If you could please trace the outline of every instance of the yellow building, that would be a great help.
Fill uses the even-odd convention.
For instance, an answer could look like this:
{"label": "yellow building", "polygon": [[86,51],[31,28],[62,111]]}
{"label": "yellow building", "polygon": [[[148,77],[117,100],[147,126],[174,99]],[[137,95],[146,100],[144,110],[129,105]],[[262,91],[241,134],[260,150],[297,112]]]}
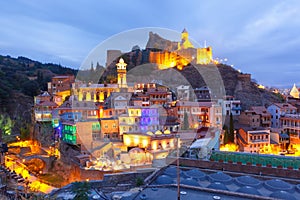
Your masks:
{"label": "yellow building", "polygon": [[158,131],[154,133],[150,132],[144,133],[134,133],[128,134],[130,133],[123,134],[123,142],[125,146],[130,147],[135,147],[144,148],[152,151],[163,150],[170,150],[175,148],[176,146],[175,141],[176,143],[176,138],[168,132],[167,134],[162,133]]}
{"label": "yellow building", "polygon": [[181,34],[181,42],[178,43],[178,50],[183,49],[194,48],[193,44],[190,42],[188,36],[189,38],[189,35],[186,29],[184,27],[184,29]]}
{"label": "yellow building", "polygon": [[177,43],[178,47],[175,51],[151,51],[149,55],[149,62],[158,64],[158,68],[161,69],[166,69],[176,67],[180,70],[189,63],[194,63],[198,64],[205,65],[212,63],[216,63],[216,62],[213,58],[212,51],[212,47],[196,48],[193,45],[190,41],[188,32],[187,32],[185,28],[181,34],[181,41]]}
{"label": "yellow building", "polygon": [[118,84],[119,88],[125,88],[129,87],[127,85],[126,72],[126,68],[127,64],[124,62],[123,58],[120,58],[119,63],[116,64],[117,68],[118,77],[117,81],[118,79]]}
{"label": "yellow building", "polygon": [[120,58],[119,63],[116,64],[118,76],[118,83],[116,84],[74,84],[73,88],[72,89],[72,94],[76,96],[79,102],[80,101],[88,101],[99,102],[103,102],[114,92],[120,92],[120,88],[128,88],[126,76],[127,72],[126,71],[126,67],[127,65],[122,58]]}

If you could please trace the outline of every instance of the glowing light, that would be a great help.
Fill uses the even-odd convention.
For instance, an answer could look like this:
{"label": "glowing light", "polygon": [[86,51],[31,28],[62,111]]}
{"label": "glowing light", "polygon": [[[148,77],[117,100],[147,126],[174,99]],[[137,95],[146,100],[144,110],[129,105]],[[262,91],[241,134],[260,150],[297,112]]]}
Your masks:
{"label": "glowing light", "polygon": [[166,141],[164,139],[161,143],[163,149],[166,149],[167,145]]}
{"label": "glowing light", "polygon": [[129,136],[125,135],[123,136],[124,138],[124,143],[126,146],[130,146],[131,144],[131,140]]}
{"label": "glowing light", "polygon": [[222,145],[220,147],[220,151],[225,151],[234,152],[238,151],[238,145],[237,145],[233,143],[228,143],[230,144]]}
{"label": "glowing light", "polygon": [[158,144],[157,146],[157,141],[153,141],[152,144],[152,148],[153,150],[157,150]]}
{"label": "glowing light", "polygon": [[137,146],[139,143],[139,139],[140,138],[136,137],[134,139],[134,146]]}
{"label": "glowing light", "polygon": [[148,145],[148,141],[147,140],[143,140],[142,143],[143,147],[147,147]]}

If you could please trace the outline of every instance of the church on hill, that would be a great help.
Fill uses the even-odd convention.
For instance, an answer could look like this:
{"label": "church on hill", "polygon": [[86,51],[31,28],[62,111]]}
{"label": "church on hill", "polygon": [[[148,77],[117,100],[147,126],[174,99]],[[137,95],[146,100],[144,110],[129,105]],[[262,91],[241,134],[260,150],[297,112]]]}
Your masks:
{"label": "church on hill", "polygon": [[203,48],[195,48],[189,39],[189,34],[186,29],[184,29],[181,34],[181,41],[177,42],[177,47],[174,51],[164,50],[168,48],[163,48],[162,51],[151,51],[149,57],[149,62],[151,63],[155,63],[159,64],[159,69],[165,69],[169,68],[176,67],[181,70],[183,67],[190,63],[197,64],[205,65],[213,63],[217,63],[216,62],[213,58],[212,53],[212,47],[208,47],[204,46]]}

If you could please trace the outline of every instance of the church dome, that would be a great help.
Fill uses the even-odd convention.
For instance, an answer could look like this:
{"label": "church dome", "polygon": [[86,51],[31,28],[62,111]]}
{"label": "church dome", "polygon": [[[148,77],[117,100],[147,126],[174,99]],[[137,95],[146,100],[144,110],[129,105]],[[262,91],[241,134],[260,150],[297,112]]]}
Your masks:
{"label": "church dome", "polygon": [[299,92],[295,84],[294,85],[290,92],[290,95],[295,98],[299,98]]}

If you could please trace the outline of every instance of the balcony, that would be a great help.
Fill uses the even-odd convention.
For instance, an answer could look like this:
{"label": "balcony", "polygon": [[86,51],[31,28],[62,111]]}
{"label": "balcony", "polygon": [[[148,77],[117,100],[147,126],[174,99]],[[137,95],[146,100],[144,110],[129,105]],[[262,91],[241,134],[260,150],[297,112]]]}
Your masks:
{"label": "balcony", "polygon": [[41,122],[47,122],[52,121],[52,111],[36,111],[34,112],[35,118],[35,120]]}
{"label": "balcony", "polygon": [[233,112],[234,111],[239,111],[243,109],[239,106],[237,107],[232,107]]}
{"label": "balcony", "polygon": [[296,130],[300,131],[300,126],[284,125],[282,125],[282,127],[283,129]]}
{"label": "balcony", "polygon": [[253,139],[249,141],[253,144],[265,143],[269,143],[269,140],[267,139],[254,139],[256,140]]}

